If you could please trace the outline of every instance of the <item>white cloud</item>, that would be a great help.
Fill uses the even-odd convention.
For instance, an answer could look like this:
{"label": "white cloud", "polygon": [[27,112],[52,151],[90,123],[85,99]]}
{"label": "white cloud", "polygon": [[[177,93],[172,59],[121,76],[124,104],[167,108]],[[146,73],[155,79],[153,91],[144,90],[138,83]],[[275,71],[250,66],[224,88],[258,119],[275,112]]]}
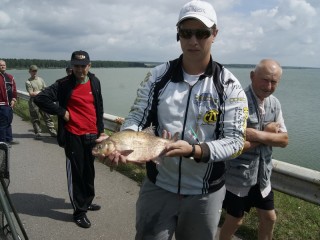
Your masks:
{"label": "white cloud", "polygon": [[5,12],[1,11],[0,12],[0,29],[7,27],[10,22],[10,18]]}
{"label": "white cloud", "polygon": [[[78,49],[87,50],[93,59],[106,60],[151,61],[165,61],[177,57],[181,52],[179,43],[175,40],[176,30],[175,26],[181,6],[188,0],[137,0],[133,1],[121,0],[93,0],[89,2],[84,0],[57,0],[53,1],[47,0],[40,1],[36,0],[0,0],[1,5],[6,11],[0,11],[0,40],[5,47],[1,49],[0,57],[9,58],[36,58],[69,59],[71,52]],[[212,49],[212,53],[215,60],[225,63],[257,63],[261,58],[272,57],[287,66],[307,66],[320,67],[317,57],[320,53],[320,32],[318,27],[320,4],[318,0],[277,0],[261,1],[239,0],[211,0],[217,12],[219,33]]]}

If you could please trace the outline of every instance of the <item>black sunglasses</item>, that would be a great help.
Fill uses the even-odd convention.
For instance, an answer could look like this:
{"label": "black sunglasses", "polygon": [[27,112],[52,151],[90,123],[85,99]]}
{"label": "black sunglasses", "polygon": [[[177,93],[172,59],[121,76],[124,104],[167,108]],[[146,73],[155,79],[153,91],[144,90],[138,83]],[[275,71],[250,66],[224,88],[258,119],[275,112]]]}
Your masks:
{"label": "black sunglasses", "polygon": [[209,38],[212,34],[213,30],[211,29],[194,29],[196,30],[190,29],[183,29],[179,28],[178,31],[178,35],[182,38],[186,39],[190,39],[194,34],[198,40]]}

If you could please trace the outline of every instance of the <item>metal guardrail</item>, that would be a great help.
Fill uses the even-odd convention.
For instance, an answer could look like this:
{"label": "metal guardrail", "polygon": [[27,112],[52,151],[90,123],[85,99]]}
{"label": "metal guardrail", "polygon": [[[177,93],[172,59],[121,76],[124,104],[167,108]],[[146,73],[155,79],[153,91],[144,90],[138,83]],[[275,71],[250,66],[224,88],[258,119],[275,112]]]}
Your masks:
{"label": "metal guardrail", "polygon": [[[273,171],[271,179],[273,188],[279,191],[315,204],[320,205],[320,172],[318,171],[306,168],[288,163],[273,159]],[[118,131],[120,127],[120,123],[115,119],[119,119],[119,117],[109,114],[104,113],[104,124],[105,128],[111,131]],[[18,97],[23,99],[28,100],[29,98],[27,93],[22,91],[18,91]]]}
{"label": "metal guardrail", "polygon": [[315,204],[320,205],[320,172],[318,171],[291,164],[273,159],[273,166],[274,164],[273,172],[271,178],[273,188],[279,191],[287,194],[307,201]]}

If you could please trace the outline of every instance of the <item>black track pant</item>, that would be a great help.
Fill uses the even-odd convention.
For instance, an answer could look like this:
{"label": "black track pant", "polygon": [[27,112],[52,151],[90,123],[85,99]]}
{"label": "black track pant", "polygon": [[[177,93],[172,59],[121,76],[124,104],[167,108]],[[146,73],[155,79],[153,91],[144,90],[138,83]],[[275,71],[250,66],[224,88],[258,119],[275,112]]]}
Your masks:
{"label": "black track pant", "polygon": [[91,204],[95,195],[94,184],[95,173],[94,164],[94,157],[91,152],[94,144],[94,138],[89,141],[85,135],[78,136],[66,131],[66,139],[65,148],[68,190],[72,206],[73,206],[74,210],[73,216],[78,217],[84,215],[87,211],[88,206]]}

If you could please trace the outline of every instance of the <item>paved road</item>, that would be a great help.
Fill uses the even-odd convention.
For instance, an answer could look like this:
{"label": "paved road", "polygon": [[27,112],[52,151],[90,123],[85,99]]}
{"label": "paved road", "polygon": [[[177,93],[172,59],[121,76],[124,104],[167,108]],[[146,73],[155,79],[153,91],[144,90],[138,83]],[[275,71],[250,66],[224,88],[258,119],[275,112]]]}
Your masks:
{"label": "paved road", "polygon": [[20,145],[13,145],[10,151],[10,181],[9,190],[11,198],[18,213],[30,240],[41,240],[45,239],[56,240],[125,240],[134,239],[135,207],[135,203],[138,196],[139,187],[137,183],[124,176],[116,171],[110,172],[109,168],[100,162],[95,162],[96,172],[96,178],[95,182],[96,190],[96,195],[95,202],[101,205],[102,209],[96,212],[88,212],[88,217],[92,223],[91,228],[87,229],[80,228],[72,221],[72,209],[67,192],[65,164],[65,158],[63,149],[58,146],[55,139],[48,136],[40,140],[33,139],[32,125],[28,122],[22,121],[20,117],[15,115],[13,123],[14,138],[20,141]]}

